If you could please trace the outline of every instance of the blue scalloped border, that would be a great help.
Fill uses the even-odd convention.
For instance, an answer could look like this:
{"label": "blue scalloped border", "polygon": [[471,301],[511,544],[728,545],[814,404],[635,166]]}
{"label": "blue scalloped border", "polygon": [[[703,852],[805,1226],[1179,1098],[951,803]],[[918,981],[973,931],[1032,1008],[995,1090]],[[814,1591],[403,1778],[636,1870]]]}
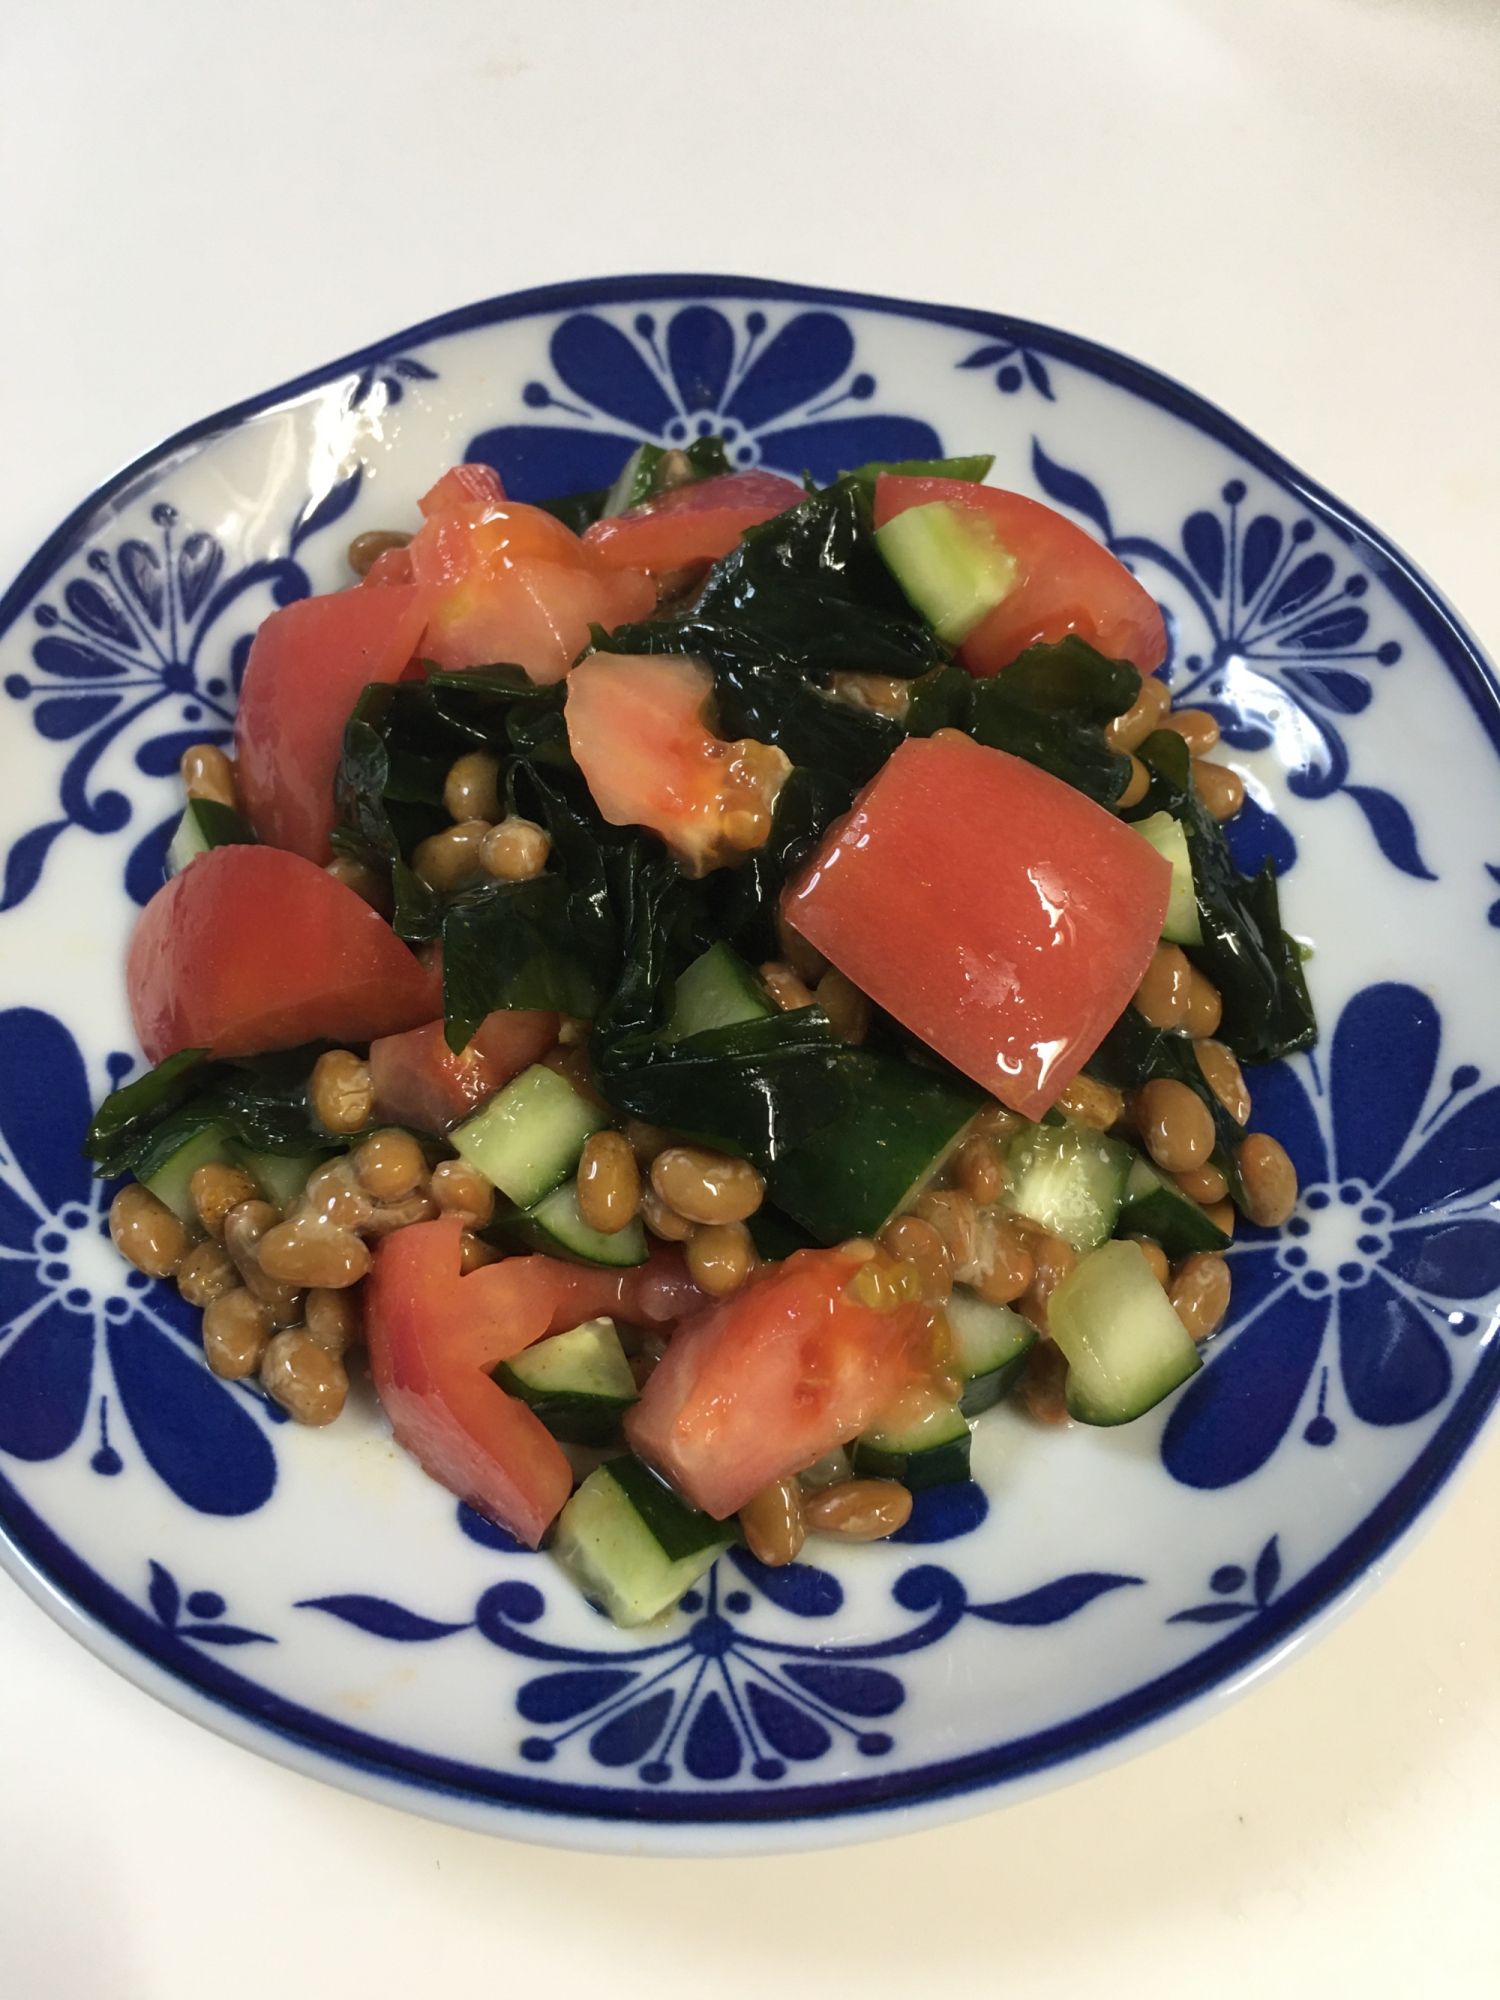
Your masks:
{"label": "blue scalloped border", "polygon": [[[1350,1535],[1273,1605],[1183,1666],[1065,1724],[939,1764],[766,1794],[647,1794],[526,1777],[415,1752],[321,1717],[254,1684],[185,1644],[80,1560],[0,1476],[0,1514],[8,1542],[22,1560],[135,1651],[208,1698],[257,1721],[288,1741],[379,1778],[462,1800],[613,1822],[755,1824],[873,1813],[911,1803],[936,1801],[1029,1776],[1104,1747],[1231,1679],[1273,1649],[1347,1590],[1403,1533],[1446,1481],[1500,1395],[1500,1340],[1490,1340],[1454,1408],[1407,1471]],[[422,342],[532,315],[581,307],[731,297],[881,312],[1015,341],[1072,364],[1139,396],[1225,445],[1297,498],[1359,553],[1412,618],[1461,687],[1500,754],[1500,690],[1476,642],[1415,565],[1373,527],[1213,405],[1162,374],[1093,342],[1039,324],[984,312],[748,278],[666,274],[572,282],[485,300],[415,325],[188,427],[136,460],[89,496],[36,552],[0,600],[0,636],[94,531],[111,503],[125,503],[171,459],[281,403]]]}

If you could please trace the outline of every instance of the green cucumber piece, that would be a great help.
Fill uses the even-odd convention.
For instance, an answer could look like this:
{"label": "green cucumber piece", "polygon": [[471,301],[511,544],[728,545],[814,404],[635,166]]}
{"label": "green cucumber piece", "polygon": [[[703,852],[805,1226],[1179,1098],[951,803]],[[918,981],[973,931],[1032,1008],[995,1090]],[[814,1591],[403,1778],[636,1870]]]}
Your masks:
{"label": "green cucumber piece", "polygon": [[231,1157],[248,1171],[257,1182],[266,1200],[284,1213],[296,1202],[313,1172],[333,1156],[331,1151],[300,1155],[285,1155],[266,1152],[253,1152],[238,1143],[231,1145]]}
{"label": "green cucumber piece", "polygon": [[1011,1208],[1067,1240],[1077,1251],[1091,1250],[1113,1234],[1132,1164],[1138,1156],[1130,1145],[1089,1128],[1066,1124],[1025,1127],[1011,1141],[1006,1158],[1012,1182],[1006,1198]]}
{"label": "green cucumber piece", "polygon": [[676,981],[664,1038],[675,1041],[700,1033],[764,1019],[777,1011],[760,978],[728,945],[720,941],[694,961]]}
{"label": "green cucumber piece", "polygon": [[256,844],[257,836],[247,821],[234,809],[212,800],[190,798],[166,851],[166,866],[169,877],[178,874],[198,855],[218,846],[233,844]]}
{"label": "green cucumber piece", "polygon": [[615,1233],[603,1233],[587,1224],[578,1207],[576,1180],[569,1180],[527,1211],[525,1223],[533,1247],[545,1253],[593,1265],[625,1269],[647,1262],[649,1251],[642,1222],[636,1218]]}
{"label": "green cucumber piece", "polygon": [[235,1160],[232,1146],[224,1126],[214,1124],[201,1128],[174,1150],[143,1182],[149,1191],[165,1204],[190,1231],[201,1231],[201,1225],[189,1191],[192,1175],[200,1165]]}
{"label": "green cucumber piece", "polygon": [[926,1392],[914,1392],[855,1441],[852,1457],[854,1476],[895,1479],[914,1491],[969,1479],[971,1434],[960,1405]]}
{"label": "green cucumber piece", "polygon": [[766,1178],[769,1198],[824,1245],[876,1234],[891,1217],[905,1209],[943,1164],[986,1099],[977,1086],[918,1067],[898,1058],[866,1051],[850,1051],[842,1061],[854,1095],[849,1110],[770,1166]]}
{"label": "green cucumber piece", "polygon": [[559,1514],[550,1553],[583,1593],[625,1629],[645,1624],[667,1612],[738,1536],[734,1522],[722,1523],[684,1503],[656,1473],[635,1458],[627,1456],[611,1460],[587,1477]]}
{"label": "green cucumber piece", "polygon": [[541,1063],[527,1068],[472,1117],[448,1134],[453,1147],[520,1207],[531,1208],[573,1173],[588,1137],[608,1126],[609,1114],[580,1095],[567,1080]]}
{"label": "green cucumber piece", "polygon": [[1137,1156],[1126,1185],[1125,1200],[1116,1223],[1117,1236],[1148,1236],[1156,1241],[1172,1263],[1199,1251],[1224,1251],[1231,1241],[1198,1203],[1187,1196],[1143,1157]]}
{"label": "green cucumber piece", "polygon": [[1094,1425],[1118,1425],[1139,1417],[1173,1391],[1202,1365],[1200,1352],[1180,1321],[1137,1244],[1110,1241],[1086,1255],[1050,1297],[1048,1312],[1050,1333],[1068,1361],[1067,1406],[1072,1417]]}
{"label": "green cucumber piece", "polygon": [[988,1303],[964,1287],[955,1287],[945,1308],[954,1359],[964,1388],[959,1407],[965,1417],[975,1417],[998,1402],[1014,1385],[1024,1367],[1027,1354],[1038,1338],[1037,1330],[1023,1316],[1008,1306]]}
{"label": "green cucumber piece", "polygon": [[942,641],[957,646],[1015,586],[1018,570],[1017,558],[999,542],[987,517],[973,510],[938,501],[905,510],[874,532],[882,556],[914,606],[926,616]]}
{"label": "green cucumber piece", "polygon": [[624,1412],[639,1394],[612,1318],[604,1317],[587,1321],[566,1332],[542,1340],[491,1371],[493,1379],[509,1393],[526,1402],[551,1434],[562,1442],[602,1447],[617,1441]]}
{"label": "green cucumber piece", "polygon": [[1133,823],[1135,829],[1172,867],[1172,883],[1166,916],[1160,935],[1169,942],[1194,945],[1203,943],[1196,888],[1185,830],[1179,821],[1166,811],[1162,811]]}

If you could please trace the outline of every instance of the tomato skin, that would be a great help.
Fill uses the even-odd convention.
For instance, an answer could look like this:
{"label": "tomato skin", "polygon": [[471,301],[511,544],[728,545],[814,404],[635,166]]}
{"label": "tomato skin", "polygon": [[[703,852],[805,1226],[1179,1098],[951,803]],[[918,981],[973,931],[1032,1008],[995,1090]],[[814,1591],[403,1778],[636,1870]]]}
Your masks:
{"label": "tomato skin", "polygon": [[656,1465],[690,1500],[720,1520],[730,1516],[770,1482],[803,1469],[862,1430],[925,1370],[931,1336],[931,1316],[922,1305],[906,1304],[884,1313],[849,1299],[844,1290],[863,1260],[840,1250],[803,1250],[768,1268],[739,1293],[678,1326],[669,1348],[625,1420],[626,1438],[636,1452]]}
{"label": "tomato skin", "polygon": [[461,1276],[461,1222],[449,1217],[394,1232],[379,1241],[365,1290],[365,1333],[376,1387],[397,1438],[429,1475],[533,1548],[570,1494],[572,1473],[560,1447],[524,1403],[506,1394],[489,1377],[489,1369],[540,1339],[605,1313],[651,1322],[702,1302],[673,1252],[636,1271],[607,1273],[538,1256],[514,1257]]}
{"label": "tomato skin", "polygon": [[245,813],[262,840],[323,864],[331,858],[329,835],[336,818],[333,791],[346,722],[360,692],[367,683],[398,680],[417,647],[429,610],[427,594],[409,585],[368,592],[356,589],[300,600],[270,615],[256,633],[246,668],[235,726],[238,788]]}
{"label": "tomato skin", "polygon": [[[792,766],[781,750],[746,739],[732,745],[710,734],[702,715],[713,688],[712,676],[698,661],[674,655],[600,655],[581,660],[569,677],[565,716],[571,749],[603,818],[613,825],[644,825],[661,836],[690,874],[700,875],[724,860],[736,860],[770,833],[773,801]],[[729,838],[741,825],[729,815],[759,814],[764,823],[758,840]]]}
{"label": "tomato skin", "polygon": [[428,1131],[446,1131],[550,1049],[557,1038],[558,1015],[548,1012],[501,1010],[486,1017],[465,1050],[456,1054],[447,1046],[442,1019],[371,1042],[368,1061],[375,1092],[373,1122],[401,1124]]}
{"label": "tomato skin", "polygon": [[743,532],[795,506],[807,497],[805,489],[777,474],[760,470],[724,475],[673,489],[618,516],[594,523],[583,533],[583,542],[608,568],[630,567],[655,572],[676,569],[695,562],[716,560],[732,551]]}
{"label": "tomato skin", "polygon": [[421,501],[425,520],[405,552],[413,582],[431,592],[432,610],[420,644],[423,655],[450,671],[503,662],[521,665],[535,683],[561,679],[588,642],[592,622],[607,627],[645,617],[655,604],[655,586],[637,570],[607,568],[566,525],[544,510],[506,499],[490,467],[453,467]]}
{"label": "tomato skin", "polygon": [[139,919],[127,956],[127,992],[138,1039],[153,1064],[184,1047],[204,1047],[217,1056],[257,1053],[325,1037],[338,1042],[362,1042],[419,1024],[442,1010],[441,972],[426,969],[373,909],[315,864],[280,848],[238,845],[215,848],[197,858],[152,898]]}
{"label": "tomato skin", "polygon": [[1171,867],[1135,830],[1057,778],[1009,754],[946,733],[902,743],[782,897],[790,924],[881,1006],[1008,1106],[1035,1120],[1049,1107],[1130,1002],[1156,947],[1170,892]]}
{"label": "tomato skin", "polygon": [[1033,644],[1056,643],[1073,632],[1108,657],[1132,662],[1144,676],[1155,671],[1166,657],[1167,639],[1160,608],[1123,564],[1082,529],[1048,506],[1019,494],[966,481],[881,474],[876,483],[875,522],[877,527],[909,508],[941,500],[982,514],[990,520],[1001,543],[1019,559],[1019,585],[965,638],[958,655],[974,675],[991,676]]}

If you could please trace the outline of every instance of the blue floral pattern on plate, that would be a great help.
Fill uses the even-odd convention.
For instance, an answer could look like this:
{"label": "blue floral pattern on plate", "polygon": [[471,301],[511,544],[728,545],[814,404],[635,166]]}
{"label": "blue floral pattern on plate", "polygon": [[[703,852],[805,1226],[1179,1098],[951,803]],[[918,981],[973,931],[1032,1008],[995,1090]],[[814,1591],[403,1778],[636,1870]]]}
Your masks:
{"label": "blue floral pattern on plate", "polygon": [[[184,1702],[295,1763],[473,1823],[588,1844],[667,1842],[674,1824],[728,1848],[822,1837],[798,1831],[879,1811],[903,1827],[967,1794],[1082,1765],[1125,1732],[1181,1710],[1284,1642],[1392,1543],[1456,1462],[1500,1389],[1500,1090],[1483,987],[1500,972],[1500,941],[1470,889],[1499,879],[1500,810],[1492,809],[1500,711],[1487,671],[1444,607],[1384,542],[1248,436],[1168,382],[1070,336],[989,316],[708,279],[613,281],[486,305],[406,333],[172,442],[79,512],[0,601],[0,678],[30,726],[4,796],[0,1058],[0,1560],[67,1593]],[[1243,867],[1272,855],[1320,946],[1311,974],[1326,1033],[1313,1055],[1251,1075],[1256,1124],[1288,1144],[1304,1187],[1284,1232],[1240,1231],[1232,1320],[1187,1388],[1127,1438],[1032,1433],[1002,1409],[975,1439],[980,1483],[925,1497],[898,1539],[768,1572],[734,1553],[660,1630],[616,1634],[539,1558],[449,1501],[393,1452],[362,1386],[334,1435],[297,1433],[255,1394],[208,1374],[193,1313],[116,1262],[76,1146],[92,1090],[129,1072],[115,966],[131,907],[156,885],[182,743],[228,730],[253,626],[270,608],[342,579],[330,527],[386,526],[467,437],[520,498],[605,483],[639,441],[675,442],[723,429],[738,463],[825,477],[849,462],[997,445],[1000,478],[1069,511],[1134,567],[1165,607],[1174,693],[1212,708],[1253,798],[1230,832]],[[276,440],[250,539],[191,474],[258,427]],[[1410,707],[1445,715],[1455,772],[1437,782],[1405,753]],[[1112,436],[1109,398],[1154,422],[1154,484]],[[1359,898],[1399,910],[1389,946],[1342,917]],[[1335,884],[1324,862],[1334,797],[1355,802]]]}

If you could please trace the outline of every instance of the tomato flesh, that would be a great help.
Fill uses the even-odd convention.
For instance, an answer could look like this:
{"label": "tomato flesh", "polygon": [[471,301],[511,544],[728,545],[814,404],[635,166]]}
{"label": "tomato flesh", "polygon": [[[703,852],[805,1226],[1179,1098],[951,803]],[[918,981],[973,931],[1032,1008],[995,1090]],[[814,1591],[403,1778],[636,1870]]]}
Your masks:
{"label": "tomato flesh", "polygon": [[416,650],[428,615],[427,594],[409,585],[373,591],[356,589],[301,600],[271,614],[257,631],[247,663],[235,726],[238,789],[245,813],[263,841],[321,863],[331,859],[329,836],[335,820],[334,783],[348,717],[365,684],[397,681]]}
{"label": "tomato flesh", "polygon": [[623,514],[591,524],[582,541],[608,568],[628,567],[655,572],[669,571],[697,562],[716,560],[733,550],[744,531],[778,515],[807,498],[803,488],[777,474],[758,470],[725,475],[676,488],[645,502]]}
{"label": "tomato flesh", "polygon": [[429,1475],[532,1548],[570,1495],[572,1474],[560,1447],[524,1402],[505,1394],[488,1371],[540,1339],[605,1313],[654,1325],[701,1304],[703,1296],[685,1278],[678,1253],[662,1251],[639,1270],[610,1273],[536,1256],[510,1258],[462,1275],[462,1224],[447,1218],[398,1230],[378,1242],[365,1292],[365,1329],[374,1382],[397,1438]]}
{"label": "tomato flesh", "polygon": [[556,1013],[503,1009],[488,1015],[462,1053],[448,1048],[442,1019],[371,1043],[368,1062],[375,1093],[373,1122],[399,1124],[426,1131],[444,1132],[547,1052],[556,1041],[558,1022]]}
{"label": "tomato flesh", "polygon": [[1137,832],[1068,785],[1018,758],[947,733],[902,743],[782,898],[790,924],[870,997],[1001,1101],[1030,1118],[1040,1117],[1097,1046],[1133,996],[1157,944],[1171,886],[1171,867]]}
{"label": "tomato flesh", "polygon": [[534,682],[560,680],[589,641],[590,623],[613,626],[646,616],[655,606],[655,586],[637,570],[609,568],[567,526],[545,510],[506,499],[490,467],[461,466],[451,469],[421,501],[424,523],[403,553],[413,582],[430,593],[431,611],[421,642],[422,655],[450,671],[494,663],[520,664]]}
{"label": "tomato flesh", "polygon": [[875,485],[876,528],[910,508],[941,501],[982,514],[992,523],[999,541],[1018,559],[1018,583],[963,641],[958,656],[974,675],[991,676],[1033,644],[1054,643],[1074,633],[1108,657],[1133,662],[1143,675],[1152,673],[1166,658],[1167,639],[1160,609],[1148,592],[1110,552],[1056,510],[1019,494],[969,481],[882,474]]}
{"label": "tomato flesh", "polygon": [[324,1038],[340,1042],[363,1042],[429,1021],[442,1009],[441,972],[424,967],[372,908],[315,864],[282,848],[233,844],[200,855],[153,898],[139,919],[127,957],[127,993],[138,1039],[152,1064],[183,1047],[207,1048],[216,1056],[251,1054]]}
{"label": "tomato flesh", "polygon": [[665,655],[594,655],[580,662],[569,677],[565,716],[571,749],[603,817],[613,825],[643,825],[660,835],[691,874],[700,874],[761,844],[770,832],[773,801],[792,766],[782,751],[749,739],[729,743],[711,734],[702,717],[714,684],[709,671],[694,659]]}
{"label": "tomato flesh", "polygon": [[932,1322],[926,1307],[908,1303],[884,1312],[849,1298],[846,1287],[861,1267],[861,1258],[840,1250],[803,1250],[768,1268],[741,1292],[680,1326],[625,1422],[631,1448],[657,1466],[684,1495],[718,1519],[728,1518],[770,1482],[803,1469],[862,1430],[921,1374],[927,1364]]}

